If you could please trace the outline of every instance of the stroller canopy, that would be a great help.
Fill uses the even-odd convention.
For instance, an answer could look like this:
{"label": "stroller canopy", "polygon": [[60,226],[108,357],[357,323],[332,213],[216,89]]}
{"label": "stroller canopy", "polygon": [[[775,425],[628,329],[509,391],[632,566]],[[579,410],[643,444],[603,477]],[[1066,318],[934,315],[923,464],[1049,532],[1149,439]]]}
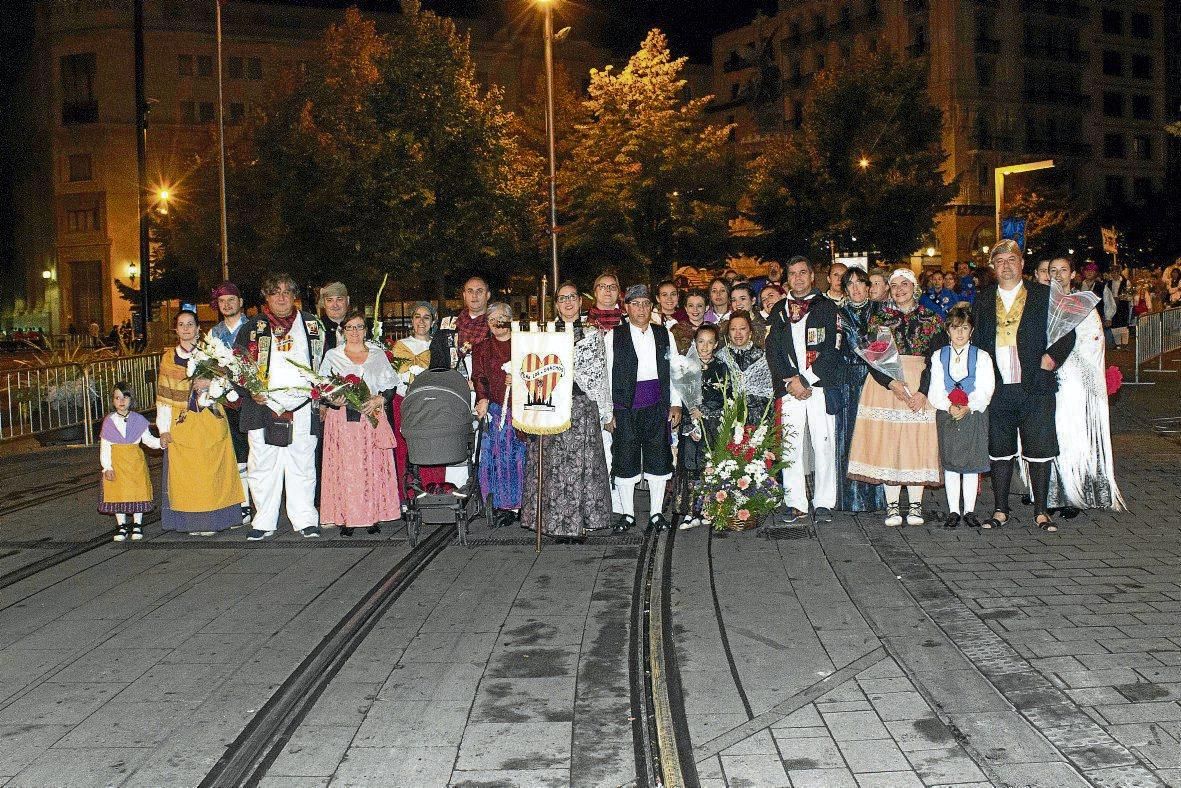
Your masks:
{"label": "stroller canopy", "polygon": [[468,382],[461,373],[455,370],[429,370],[419,374],[409,387],[401,407],[401,431],[406,441],[409,462],[416,465],[456,465],[467,461],[470,457],[473,442],[471,391]]}

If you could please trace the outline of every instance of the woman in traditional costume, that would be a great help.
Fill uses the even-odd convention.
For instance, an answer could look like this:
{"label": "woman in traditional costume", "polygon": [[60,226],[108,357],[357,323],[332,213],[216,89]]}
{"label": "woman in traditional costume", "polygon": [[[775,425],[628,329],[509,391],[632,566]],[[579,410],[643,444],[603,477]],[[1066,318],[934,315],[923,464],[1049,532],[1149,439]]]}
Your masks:
{"label": "woman in traditional costume", "polygon": [[365,313],[355,310],[346,317],[342,327],[346,342],[325,352],[319,371],[321,375],[359,376],[371,394],[359,412],[343,402],[329,404],[324,415],[324,448],[320,508],[321,525],[339,526],[341,536],[351,536],[355,527],[366,527],[370,534],[380,533],[380,522],[398,520],[401,514],[396,463],[393,450],[397,442],[385,412],[385,405],[398,386],[398,376],[383,351],[366,343]]}
{"label": "woman in traditional costume", "polygon": [[980,475],[989,471],[989,431],[987,409],[995,389],[994,365],[991,355],[970,342],[974,326],[971,307],[962,302],[950,310],[945,327],[951,341],[931,355],[930,403],[936,410],[936,420],[948,509],[944,524],[948,528],[955,528],[962,522],[971,527],[981,527],[974,511]]}
{"label": "woman in traditional costume", "polygon": [[[115,515],[118,527],[113,540],[121,543],[129,537],[134,541],[143,539],[142,524],[143,514],[154,509],[154,493],[146,460],[140,444],[156,449],[160,449],[160,441],[149,432],[149,423],[145,417],[131,410],[132,394],[129,384],[121,381],[114,385],[112,395],[114,410],[103,421],[100,432],[100,464],[103,476],[100,491],[99,513]],[[126,517],[130,514],[134,520],[129,533]]]}
{"label": "woman in traditional costume", "polygon": [[907,525],[921,525],[925,522],[922,512],[923,486],[941,486],[942,480],[934,410],[926,399],[929,382],[928,357],[947,340],[938,316],[916,301],[917,278],[910,269],[899,268],[890,275],[891,300],[868,320],[868,332],[871,339],[884,329],[892,336],[900,357],[904,379],[899,380],[871,367],[870,374],[876,383],[863,385],[849,456],[849,476],[859,481],[885,485],[886,526],[900,526],[903,521],[899,502],[901,487],[906,485],[908,493]]}
{"label": "woman in traditional costume", "polygon": [[[521,525],[532,528],[536,522],[538,499],[538,463],[541,462],[541,509],[543,533],[564,542],[582,540],[586,531],[606,529],[611,521],[610,479],[602,442],[602,429],[613,413],[606,381],[606,353],[603,333],[592,326],[584,325],[580,317],[580,294],[575,284],[566,281],[556,291],[556,321],[550,325],[552,331],[572,330],[574,337],[574,375],[570,427],[561,433],[531,437],[528,443]],[[539,452],[541,439],[545,441],[544,449]]]}
{"label": "woman in traditional costume", "polygon": [[182,309],[174,319],[178,345],[164,352],[159,367],[156,421],[164,454],[162,506],[162,529],[204,536],[242,525],[243,491],[227,420],[219,405],[199,405],[199,395],[211,381],[187,378],[188,362],[200,334],[196,313]]}
{"label": "woman in traditional costume", "polygon": [[768,406],[774,395],[771,375],[764,349],[755,344],[753,338],[753,324],[748,311],[738,310],[730,314],[726,329],[727,346],[718,351],[718,357],[728,366],[735,393],[744,395],[746,407],[746,425],[756,426],[764,422],[771,415]]}
{"label": "woman in traditional costume", "polygon": [[493,511],[493,527],[503,527],[511,524],[517,517],[522,504],[526,445],[512,425],[508,369],[511,358],[512,310],[509,304],[498,302],[489,306],[487,313],[490,336],[474,348],[472,363],[472,382],[476,396],[475,412],[478,418],[487,420],[480,454],[478,471],[482,495],[491,501],[490,507]]}
{"label": "woman in traditional costume", "polygon": [[[418,374],[430,368],[431,353],[430,348],[436,325],[436,313],[430,302],[422,301],[416,304],[411,316],[411,335],[397,341],[387,356],[398,373],[400,381],[392,403],[393,425],[396,442],[395,455],[397,462],[399,491],[403,502],[414,493],[407,487],[407,475],[409,471],[406,444],[401,434],[401,406],[408,388]],[[445,466],[420,466],[418,470],[423,490],[441,485],[445,482]]]}
{"label": "woman in traditional costume", "polygon": [[877,512],[886,508],[883,486],[848,477],[850,447],[857,418],[859,403],[868,373],[867,363],[853,350],[868,343],[869,320],[881,309],[881,304],[870,299],[870,277],[862,268],[852,267],[843,275],[842,285],[847,298],[837,309],[837,325],[842,337],[837,349],[838,360],[834,367],[834,380],[824,386],[827,410],[834,415],[835,454],[837,465],[837,510],[853,512]]}
{"label": "woman in traditional costume", "polygon": [[[1053,463],[1054,479],[1050,486],[1049,507],[1059,509],[1107,509],[1124,510],[1125,506],[1114,476],[1114,465],[1110,435],[1109,410],[1105,368],[1106,364],[1103,325],[1097,310],[1092,310],[1074,332],[1076,337],[1074,348],[1058,371],[1058,390],[1056,396],[1056,430],[1059,452]],[[1051,261],[1050,278],[1069,293],[1072,274],[1071,262],[1064,257]],[[1052,291],[1050,310],[1054,311],[1054,295]]]}

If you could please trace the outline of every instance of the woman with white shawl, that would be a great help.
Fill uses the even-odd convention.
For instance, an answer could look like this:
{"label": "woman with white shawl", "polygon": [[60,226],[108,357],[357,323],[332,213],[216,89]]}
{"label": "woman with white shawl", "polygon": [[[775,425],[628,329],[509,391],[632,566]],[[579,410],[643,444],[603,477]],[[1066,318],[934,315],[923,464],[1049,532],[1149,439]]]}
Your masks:
{"label": "woman with white shawl", "polygon": [[1068,259],[1059,257],[1050,262],[1051,291],[1048,336],[1050,344],[1073,329],[1077,333],[1074,349],[1058,371],[1057,414],[1056,424],[1059,453],[1055,460],[1049,498],[1050,507],[1064,510],[1105,508],[1124,510],[1125,506],[1114,476],[1113,456],[1111,447],[1103,322],[1095,308],[1099,300],[1092,292],[1071,292],[1072,262]]}

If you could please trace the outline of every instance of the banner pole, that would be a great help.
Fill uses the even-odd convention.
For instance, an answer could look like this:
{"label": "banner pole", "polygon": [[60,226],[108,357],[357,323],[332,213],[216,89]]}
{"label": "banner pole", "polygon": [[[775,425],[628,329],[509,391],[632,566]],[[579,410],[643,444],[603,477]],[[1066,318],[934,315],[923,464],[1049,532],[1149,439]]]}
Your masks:
{"label": "banner pole", "polygon": [[535,526],[536,535],[535,552],[539,554],[542,548],[542,505],[543,497],[542,493],[543,471],[545,435],[538,435],[538,442],[537,492],[537,512]]}

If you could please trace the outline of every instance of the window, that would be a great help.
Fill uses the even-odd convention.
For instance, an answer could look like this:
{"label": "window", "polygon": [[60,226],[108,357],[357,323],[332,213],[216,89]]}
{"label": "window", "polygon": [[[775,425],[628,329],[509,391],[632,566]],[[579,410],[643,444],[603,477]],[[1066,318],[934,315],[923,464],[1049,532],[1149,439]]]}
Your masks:
{"label": "window", "polygon": [[1130,32],[1133,37],[1143,39],[1151,39],[1153,36],[1153,20],[1151,14],[1136,12],[1132,12],[1130,19]]}
{"label": "window", "polygon": [[80,233],[95,232],[101,230],[100,211],[98,204],[79,208],[67,209],[65,213],[66,227],[67,232],[74,233]]}
{"label": "window", "polygon": [[1137,135],[1133,137],[1133,147],[1134,157],[1139,160],[1146,161],[1151,161],[1153,152],[1152,139],[1149,135]]}
{"label": "window", "polygon": [[1108,50],[1103,51],[1103,74],[1109,76],[1122,76],[1123,72],[1123,61],[1121,53]]}
{"label": "window", "polygon": [[242,79],[244,76],[244,63],[242,58],[237,56],[232,56],[227,59],[227,73],[229,78],[234,79]]}
{"label": "window", "polygon": [[1152,96],[1148,95],[1133,95],[1131,100],[1132,114],[1133,118],[1140,120],[1153,120],[1153,105]]}
{"label": "window", "polygon": [[178,55],[177,60],[178,76],[193,76],[194,72],[194,66],[193,57],[190,55]]}
{"label": "window", "polygon": [[1152,197],[1153,191],[1153,182],[1151,177],[1137,177],[1133,179],[1133,199],[1138,202],[1146,202]]}
{"label": "window", "polygon": [[211,77],[213,74],[213,58],[209,55],[199,55],[197,58],[197,71],[199,77]]}
{"label": "window", "polygon": [[1119,203],[1124,200],[1125,190],[1125,180],[1123,176],[1109,175],[1105,177],[1105,194],[1108,201],[1114,203]]}
{"label": "window", "polygon": [[60,60],[62,99],[62,124],[95,123],[98,119],[98,105],[94,90],[96,77],[97,65],[96,54],[92,53],[65,55]]}
{"label": "window", "polygon": [[1122,134],[1114,133],[1109,133],[1104,136],[1104,157],[1112,159],[1122,159],[1126,157],[1125,139]]}
{"label": "window", "polygon": [[1133,55],[1132,60],[1132,74],[1134,78],[1149,80],[1153,78],[1153,60],[1151,56],[1147,55]]}
{"label": "window", "polygon": [[75,154],[68,156],[68,178],[69,182],[82,182],[92,180],[92,157],[88,154]]}
{"label": "window", "polygon": [[181,123],[188,124],[193,124],[197,123],[196,104],[192,101],[180,101],[179,119]]}
{"label": "window", "polygon": [[260,58],[249,58],[246,62],[246,70],[247,78],[251,80],[258,80],[262,79],[262,67]]}
{"label": "window", "polygon": [[1103,92],[1103,114],[1108,117],[1122,117],[1124,113],[1124,98],[1123,94],[1116,92]]}
{"label": "window", "polygon": [[227,122],[232,125],[236,125],[242,123],[245,117],[245,105],[242,103],[230,103]]}
{"label": "window", "polygon": [[1123,15],[1121,10],[1109,8],[1104,8],[1102,12],[1102,25],[1103,33],[1109,35],[1122,35],[1123,31]]}
{"label": "window", "polygon": [[201,102],[199,106],[199,119],[200,123],[211,123],[215,121],[215,110],[213,102]]}

